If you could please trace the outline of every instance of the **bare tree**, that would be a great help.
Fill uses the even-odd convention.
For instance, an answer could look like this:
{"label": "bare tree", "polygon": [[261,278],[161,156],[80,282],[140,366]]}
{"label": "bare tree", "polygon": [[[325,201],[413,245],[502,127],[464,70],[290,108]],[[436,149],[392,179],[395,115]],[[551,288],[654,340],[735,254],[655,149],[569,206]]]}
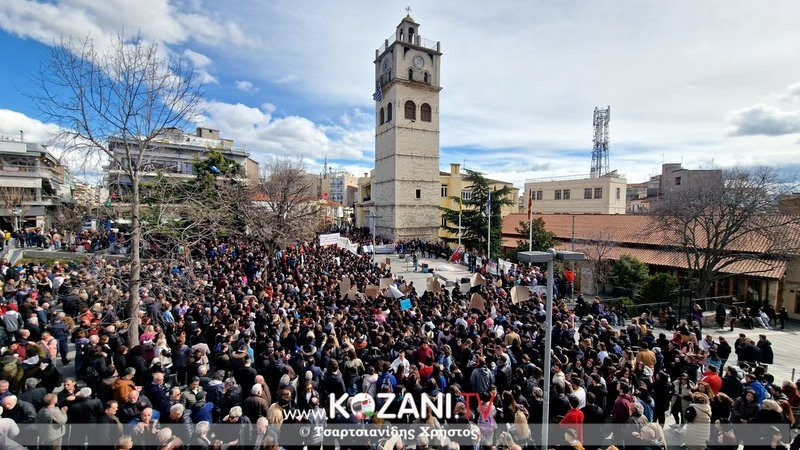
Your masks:
{"label": "bare tree", "polygon": [[31,188],[18,187],[14,186],[9,186],[7,187],[0,187],[0,204],[11,213],[13,217],[17,218],[17,222],[12,225],[16,228],[20,228],[20,224],[18,218],[23,217],[30,210],[30,206],[25,204],[26,201],[30,201],[34,199],[34,196]]}
{"label": "bare tree", "polygon": [[[694,276],[693,287],[696,296],[701,297],[707,296],[715,281],[725,276],[721,271],[735,264],[746,261],[780,260],[798,255],[798,241],[797,236],[800,231],[800,216],[780,215],[776,198],[792,188],[779,179],[774,169],[765,167],[751,169],[737,168],[723,171],[721,179],[701,179],[667,196],[656,204],[653,212],[657,226],[651,231],[660,234],[685,255],[687,266]],[[754,268],[751,273],[769,270]]]}
{"label": "bare tree", "polygon": [[217,238],[243,236],[246,224],[241,220],[243,203],[249,203],[249,191],[244,184],[229,178],[216,179],[210,176],[199,175],[194,181],[167,177],[161,177],[150,183],[146,183],[142,189],[142,234],[145,249],[152,250],[152,253],[162,259],[185,259],[189,250],[202,242]]}
{"label": "bare tree", "polygon": [[36,91],[31,95],[46,118],[60,125],[63,130],[58,137],[59,144],[85,160],[104,160],[120,170],[130,181],[131,242],[128,314],[130,319],[128,338],[130,346],[138,343],[138,322],[142,232],[140,212],[140,185],[145,174],[153,169],[154,150],[158,141],[169,128],[183,128],[196,117],[201,96],[201,81],[183,60],[166,59],[157,45],[146,43],[139,35],[129,38],[120,34],[107,49],[98,49],[92,40],[64,40],[51,48],[36,77]]}
{"label": "bare tree", "polygon": [[[261,209],[260,223],[251,230],[256,234],[263,233],[266,238],[279,245],[297,240],[310,239],[320,229],[319,208],[316,181],[313,175],[306,172],[303,159],[283,158],[275,159],[268,163],[261,180],[256,189],[255,202]],[[257,209],[254,213],[259,214]]]}
{"label": "bare tree", "polygon": [[577,240],[575,244],[576,250],[585,253],[586,259],[581,264],[586,264],[591,269],[592,275],[593,288],[595,293],[599,293],[610,280],[610,276],[612,271],[612,262],[609,256],[611,251],[618,246],[613,240],[611,231],[607,229],[598,229],[591,232],[587,237]]}
{"label": "bare tree", "polygon": [[74,203],[67,205],[60,205],[53,216],[53,223],[60,231],[75,232],[82,226],[85,221],[91,217],[92,210],[91,206],[83,204]]}

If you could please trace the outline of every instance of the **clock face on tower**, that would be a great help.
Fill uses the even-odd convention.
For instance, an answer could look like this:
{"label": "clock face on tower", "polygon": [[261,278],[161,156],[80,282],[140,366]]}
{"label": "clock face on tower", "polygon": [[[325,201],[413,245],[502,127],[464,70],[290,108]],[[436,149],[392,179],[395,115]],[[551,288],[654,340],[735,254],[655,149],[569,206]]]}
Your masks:
{"label": "clock face on tower", "polygon": [[414,66],[418,69],[422,69],[424,65],[424,60],[421,55],[420,57],[419,55],[415,57],[413,61]]}

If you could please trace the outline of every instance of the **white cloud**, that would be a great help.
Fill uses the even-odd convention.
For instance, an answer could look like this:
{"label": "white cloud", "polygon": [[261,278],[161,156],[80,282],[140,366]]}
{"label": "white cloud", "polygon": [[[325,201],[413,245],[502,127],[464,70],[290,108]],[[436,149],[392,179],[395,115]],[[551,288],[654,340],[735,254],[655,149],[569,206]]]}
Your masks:
{"label": "white cloud", "polygon": [[338,158],[357,159],[362,157],[363,152],[370,149],[365,147],[363,137],[360,133],[339,129],[333,129],[319,126],[306,118],[297,116],[273,117],[271,110],[248,106],[240,103],[232,104],[219,101],[210,101],[203,104],[206,114],[203,123],[221,130],[224,135],[234,138],[237,145],[244,145],[252,151],[256,159],[262,160],[269,155],[282,155],[303,156],[309,158],[320,158],[327,154],[329,158]]}
{"label": "white cloud", "polygon": [[795,99],[800,100],[800,82],[789,85],[785,90],[785,97],[788,99]]}
{"label": "white cloud", "polygon": [[293,74],[289,74],[282,76],[271,81],[275,84],[287,84],[292,83],[298,80],[297,76]]}
{"label": "white cloud", "polygon": [[742,109],[731,112],[728,117],[728,121],[731,126],[731,134],[740,136],[747,135],[755,135],[778,136],[796,133],[800,133],[800,111],[784,111],[776,107],[762,104],[757,104]]}
{"label": "white cloud", "polygon": [[22,1],[7,1],[0,3],[0,27],[11,33],[22,37],[35,39],[49,45],[63,36],[82,38],[90,34],[97,42],[104,42],[124,29],[130,32],[140,31],[145,38],[167,44],[178,44],[192,41],[207,45],[216,45],[227,43],[250,48],[256,41],[244,33],[237,23],[204,14],[201,6],[187,3],[174,4],[168,0],[106,0],[102,1],[86,0],[59,0],[48,2],[26,0]]}
{"label": "white cloud", "polygon": [[7,109],[0,109],[0,136],[5,138],[20,139],[20,131],[24,131],[24,137],[26,141],[47,144],[60,130],[60,126],[53,124],[45,123],[33,118],[19,112]]}
{"label": "white cloud", "polygon": [[239,80],[235,81],[236,88],[241,91],[244,92],[250,93],[251,92],[255,92],[259,90],[259,88],[255,87],[252,82],[248,81],[244,81]]}
{"label": "white cloud", "polygon": [[204,83],[211,83],[218,84],[218,79],[209,72],[213,66],[213,61],[208,56],[190,49],[185,49],[183,55],[191,64],[195,71],[199,76],[201,81]]}

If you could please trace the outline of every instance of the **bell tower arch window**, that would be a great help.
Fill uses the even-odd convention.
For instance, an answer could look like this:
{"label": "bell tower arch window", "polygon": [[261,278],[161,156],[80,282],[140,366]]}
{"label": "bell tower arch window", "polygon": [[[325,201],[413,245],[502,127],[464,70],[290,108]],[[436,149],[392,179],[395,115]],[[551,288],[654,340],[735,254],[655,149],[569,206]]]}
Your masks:
{"label": "bell tower arch window", "polygon": [[408,32],[408,42],[409,42],[413,44],[414,42],[414,31],[413,27],[409,27]]}
{"label": "bell tower arch window", "polygon": [[431,122],[432,118],[432,110],[430,105],[426,103],[423,103],[420,108],[420,116],[422,121],[425,122]]}
{"label": "bell tower arch window", "polygon": [[385,123],[385,112],[383,107],[381,107],[379,111],[379,124],[382,125]]}
{"label": "bell tower arch window", "polygon": [[414,102],[410,100],[408,100],[407,102],[406,100],[404,107],[405,119],[414,120],[416,120],[416,106]]}
{"label": "bell tower arch window", "polygon": [[392,121],[393,109],[392,102],[388,103],[386,111],[386,121],[387,123]]}

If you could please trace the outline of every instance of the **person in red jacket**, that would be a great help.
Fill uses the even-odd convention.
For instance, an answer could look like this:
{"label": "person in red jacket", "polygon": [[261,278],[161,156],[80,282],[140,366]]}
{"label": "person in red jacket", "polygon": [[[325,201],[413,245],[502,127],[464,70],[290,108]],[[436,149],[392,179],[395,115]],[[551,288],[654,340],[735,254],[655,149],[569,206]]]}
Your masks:
{"label": "person in red jacket", "polygon": [[618,390],[619,394],[613,405],[612,412],[612,423],[626,423],[633,411],[634,400],[630,392],[630,385],[624,382],[620,382],[618,385]]}
{"label": "person in red jacket", "polygon": [[703,374],[702,382],[706,382],[710,387],[712,391],[715,395],[719,392],[722,387],[723,382],[721,378],[717,373],[717,367],[709,365],[707,369]]}
{"label": "person in red jacket", "polygon": [[579,399],[571,394],[568,400],[571,408],[560,422],[561,428],[571,428],[577,432],[577,441],[583,442],[583,430],[582,426],[584,419],[584,413],[579,408]]}

